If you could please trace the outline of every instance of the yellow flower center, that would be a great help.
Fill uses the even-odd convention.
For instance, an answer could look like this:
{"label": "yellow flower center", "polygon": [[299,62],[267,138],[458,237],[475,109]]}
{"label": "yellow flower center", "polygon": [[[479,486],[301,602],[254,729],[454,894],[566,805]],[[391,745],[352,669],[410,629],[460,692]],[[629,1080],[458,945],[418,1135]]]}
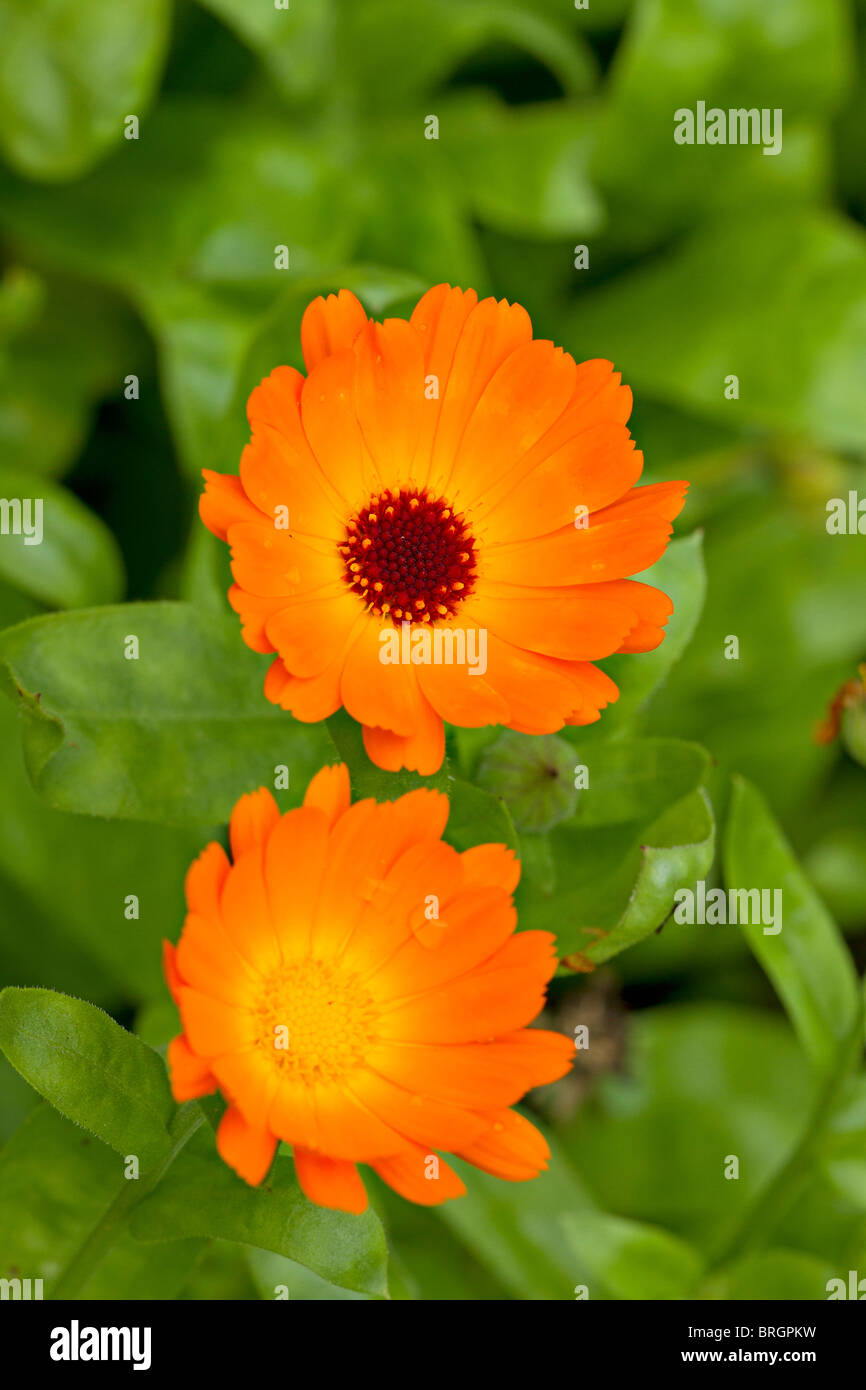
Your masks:
{"label": "yellow flower center", "polygon": [[277,1066],[308,1082],[332,1081],[364,1063],[367,1048],[375,1037],[376,1012],[372,998],[355,975],[329,962],[311,959],[284,965],[264,980],[253,1010],[260,1024],[256,1045],[272,1055]]}

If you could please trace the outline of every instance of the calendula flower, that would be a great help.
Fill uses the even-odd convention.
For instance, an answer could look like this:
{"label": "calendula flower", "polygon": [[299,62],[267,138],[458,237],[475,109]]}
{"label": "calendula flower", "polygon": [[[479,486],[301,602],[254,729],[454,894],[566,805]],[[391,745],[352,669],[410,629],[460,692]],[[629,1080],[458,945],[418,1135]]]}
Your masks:
{"label": "calendula flower", "polygon": [[565,1036],[524,1026],[537,1015],[556,964],[551,934],[531,931],[515,935],[514,890],[520,866],[507,848],[491,843],[460,853],[440,839],[449,810],[446,796],[424,788],[382,805],[368,799],[350,806],[348,773],[343,765],[322,770],[310,783],[303,806],[282,815],[266,789],[241,798],[230,819],[231,863],[219,844],[211,843],[187,873],[188,914],[178,946],[165,945],[165,970],[185,1029],[168,1049],[172,1088],[178,1102],[220,1090],[228,1100],[216,1140],[222,1158],[252,1185],[264,1179],[280,1138],[292,1145],[298,1181],[309,1198],[320,1205],[358,1212],[367,1205],[357,1163],[369,1164],[395,1191],[418,1203],[435,1204],[464,1192],[462,1181],[439,1153],[449,1151],[504,1179],[529,1179],[545,1167],[549,1151],[541,1134],[511,1107],[529,1088],[564,1075],[574,1050]]}
{"label": "calendula flower", "polygon": [[305,312],[300,334],[308,376],[281,365],[253,391],[247,407],[252,433],[236,477],[207,471],[201,518],[231,548],[234,583],[229,595],[250,648],[277,654],[265,681],[265,695],[303,721],[319,721],[343,706],[363,725],[366,752],[379,767],[433,773],[443,761],[445,721],[468,728],[496,724],[535,734],[595,721],[619,690],[593,662],[616,652],[645,652],[659,645],[672,604],[659,589],[629,579],[662,555],[687,486],[677,481],[635,488],[643,463],[626,426],[633,398],[607,360],[576,361],[549,341],[534,340],[525,309],[440,284],[423,296],[409,319],[373,323],[349,291],[314,300]]}

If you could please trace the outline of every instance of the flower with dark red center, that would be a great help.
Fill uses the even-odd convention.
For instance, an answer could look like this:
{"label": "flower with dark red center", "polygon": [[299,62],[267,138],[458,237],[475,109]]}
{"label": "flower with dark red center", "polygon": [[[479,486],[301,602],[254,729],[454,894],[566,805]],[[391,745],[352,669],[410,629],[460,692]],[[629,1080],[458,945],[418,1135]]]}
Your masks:
{"label": "flower with dark red center", "polygon": [[[664,551],[687,486],[679,481],[636,487],[643,465],[627,428],[632,395],[606,360],[579,363],[549,342],[535,340],[524,309],[439,284],[422,298],[409,319],[372,323],[349,291],[313,301],[304,316],[300,335],[309,376],[280,366],[251,394],[248,410],[253,435],[241,458],[239,478],[207,472],[201,517],[231,548],[234,583],[229,595],[249,647],[276,655],[265,682],[266,696],[304,721],[319,721],[343,706],[363,725],[367,753],[380,767],[434,773],[444,755],[444,721],[470,728],[496,723],[534,734],[595,721],[619,690],[594,662],[615,652],[646,652],[659,645],[672,605],[663,592],[627,577],[647,569]],[[396,660],[384,650],[396,627],[409,637]],[[482,650],[484,663],[463,660],[463,652]],[[431,656],[413,640],[428,633]]]}

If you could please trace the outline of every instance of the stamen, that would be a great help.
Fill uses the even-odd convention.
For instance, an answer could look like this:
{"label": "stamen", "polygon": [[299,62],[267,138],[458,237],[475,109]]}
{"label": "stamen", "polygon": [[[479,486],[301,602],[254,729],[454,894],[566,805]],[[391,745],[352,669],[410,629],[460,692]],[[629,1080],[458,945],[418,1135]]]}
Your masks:
{"label": "stamen", "polygon": [[426,623],[453,618],[463,601],[472,594],[476,580],[476,544],[464,518],[456,514],[441,498],[431,497],[425,488],[411,488],[394,492],[387,490],[370,498],[365,508],[347,522],[345,539],[337,547],[344,560],[346,583],[375,615],[389,617],[392,622],[411,621]]}

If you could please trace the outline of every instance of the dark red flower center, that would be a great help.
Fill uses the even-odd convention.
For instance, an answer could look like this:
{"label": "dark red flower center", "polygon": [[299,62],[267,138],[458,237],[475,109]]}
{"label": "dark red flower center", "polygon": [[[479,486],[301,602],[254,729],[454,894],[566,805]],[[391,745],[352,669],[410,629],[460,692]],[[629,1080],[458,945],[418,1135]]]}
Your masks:
{"label": "dark red flower center", "polygon": [[473,592],[476,575],[475,543],[463,518],[441,499],[430,497],[425,489],[402,489],[395,493],[387,489],[375,497],[348,522],[346,538],[340,548],[345,564],[345,581],[376,616],[387,616],[393,621],[433,622],[453,617],[463,600]]}

